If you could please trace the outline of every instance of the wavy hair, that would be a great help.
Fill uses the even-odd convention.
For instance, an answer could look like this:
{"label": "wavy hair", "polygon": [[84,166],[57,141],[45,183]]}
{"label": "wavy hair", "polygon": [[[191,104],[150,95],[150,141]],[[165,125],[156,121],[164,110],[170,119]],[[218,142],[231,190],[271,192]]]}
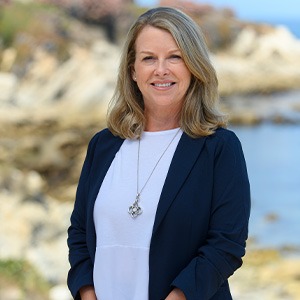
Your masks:
{"label": "wavy hair", "polygon": [[226,126],[226,118],[218,109],[219,100],[218,87],[218,82],[215,70],[210,61],[208,52],[204,37],[200,28],[189,16],[177,9],[166,7],[158,7],[147,11],[139,17],[129,30],[126,41],[123,48],[116,87],[114,94],[109,104],[107,118],[107,124],[112,133],[123,138],[133,138],[140,137],[145,125],[146,121],[144,113],[144,104],[142,95],[136,83],[132,78],[132,70],[135,60],[136,55],[135,44],[137,38],[142,29],[146,26],[150,26],[167,31],[172,35],[180,50],[185,63],[192,75],[191,82],[186,94],[182,107],[180,118],[180,127],[185,133],[194,138],[213,134],[217,128]]}

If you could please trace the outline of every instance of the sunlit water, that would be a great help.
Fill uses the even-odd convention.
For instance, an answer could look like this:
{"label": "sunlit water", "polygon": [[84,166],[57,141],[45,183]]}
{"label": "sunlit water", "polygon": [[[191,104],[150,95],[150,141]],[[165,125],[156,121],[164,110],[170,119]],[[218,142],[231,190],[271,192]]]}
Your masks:
{"label": "sunlit water", "polygon": [[[256,241],[257,245],[264,247],[272,247],[281,248],[286,246],[291,247],[300,248],[300,125],[284,125],[264,124],[259,126],[249,127],[231,127],[241,140],[247,164],[251,187],[252,201],[252,209],[250,221],[250,236]],[[300,38],[300,24],[299,20],[287,20],[282,22],[276,21],[269,23],[286,25],[297,38]],[[298,99],[299,99],[299,93],[291,93]],[[290,100],[294,99],[289,93]]]}
{"label": "sunlit water", "polygon": [[250,127],[231,127],[235,132],[241,141],[247,163],[252,195],[252,211],[250,223],[250,236],[254,238],[259,245],[269,247],[284,247],[289,246],[296,247],[300,247],[300,125],[283,125],[265,124],[260,126]]}

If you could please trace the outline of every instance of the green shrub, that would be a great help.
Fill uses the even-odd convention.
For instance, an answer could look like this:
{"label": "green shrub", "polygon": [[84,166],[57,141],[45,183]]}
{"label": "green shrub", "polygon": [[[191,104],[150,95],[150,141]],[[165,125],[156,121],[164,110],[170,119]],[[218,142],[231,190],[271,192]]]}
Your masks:
{"label": "green shrub", "polygon": [[39,4],[33,2],[29,4],[25,4],[17,2],[1,7],[0,18],[0,35],[4,48],[11,46],[18,32],[28,29],[36,14],[42,10],[46,10],[46,6]]}
{"label": "green shrub", "polygon": [[26,3],[13,2],[12,4],[1,7],[0,16],[0,45],[4,49],[10,47],[17,49],[17,63],[21,65],[30,61],[31,56],[34,52],[35,48],[41,46],[52,52],[63,61],[68,55],[68,48],[69,42],[67,33],[69,24],[69,18],[59,9],[53,6],[34,2]]}
{"label": "green shrub", "polygon": [[20,289],[22,293],[24,299],[47,299],[48,289],[49,291],[49,285],[31,264],[24,260],[15,260],[10,259],[6,260],[0,260],[0,290],[7,288],[8,286],[12,286]]}

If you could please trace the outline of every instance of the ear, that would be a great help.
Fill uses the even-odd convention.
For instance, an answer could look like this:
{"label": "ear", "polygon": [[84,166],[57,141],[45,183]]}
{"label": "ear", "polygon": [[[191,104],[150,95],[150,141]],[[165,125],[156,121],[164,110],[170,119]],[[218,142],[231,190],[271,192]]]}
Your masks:
{"label": "ear", "polygon": [[134,69],[132,67],[131,75],[133,80],[136,81],[137,80],[136,75],[136,73]]}

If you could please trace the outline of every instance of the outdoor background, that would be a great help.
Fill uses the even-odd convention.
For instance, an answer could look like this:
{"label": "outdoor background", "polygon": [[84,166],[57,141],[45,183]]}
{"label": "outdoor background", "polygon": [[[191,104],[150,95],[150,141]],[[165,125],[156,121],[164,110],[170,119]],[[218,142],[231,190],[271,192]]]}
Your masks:
{"label": "outdoor background", "polygon": [[179,7],[194,18],[203,29],[210,51],[212,61],[218,73],[222,109],[228,113],[230,121],[229,128],[235,131],[242,143],[248,167],[252,196],[252,209],[248,247],[243,267],[230,279],[234,300],[300,300],[300,108],[300,13],[298,0],[207,1],[155,0],[60,0],[20,1],[0,0],[0,248],[0,300],[71,300],[70,295],[66,287],[66,278],[69,266],[67,257],[66,234],[73,205],[77,183],[88,142],[95,133],[105,127],[105,112],[115,86],[121,47],[127,31],[135,18],[147,9],[158,5]]}

